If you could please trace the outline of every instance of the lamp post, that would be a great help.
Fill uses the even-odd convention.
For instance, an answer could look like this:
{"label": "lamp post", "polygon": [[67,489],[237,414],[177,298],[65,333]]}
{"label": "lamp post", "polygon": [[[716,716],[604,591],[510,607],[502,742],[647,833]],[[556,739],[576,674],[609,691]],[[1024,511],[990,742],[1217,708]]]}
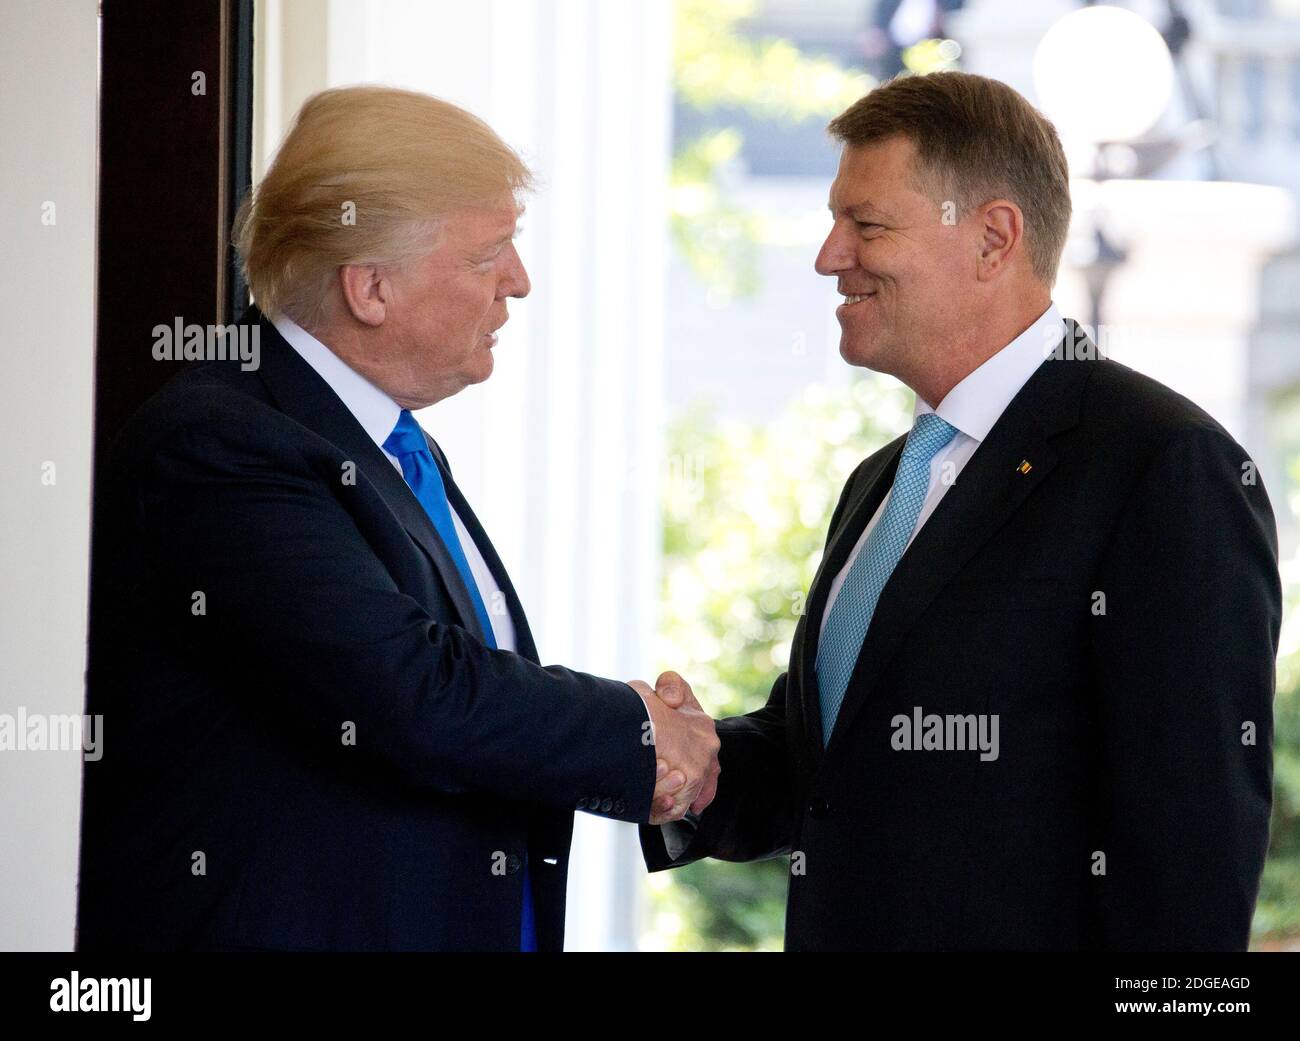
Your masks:
{"label": "lamp post", "polygon": [[[1170,50],[1158,29],[1136,14],[1123,8],[1103,5],[1083,7],[1061,18],[1043,37],[1034,55],[1033,72],[1039,105],[1056,126],[1072,170],[1100,183],[1110,178],[1147,175],[1187,147],[1178,136],[1146,137],[1167,109],[1174,85],[1174,68]],[[1101,192],[1088,212],[1092,225],[1092,247],[1081,267],[1090,298],[1090,321],[1094,336],[1100,338],[1105,290],[1114,272],[1126,261],[1126,251],[1106,234]]]}

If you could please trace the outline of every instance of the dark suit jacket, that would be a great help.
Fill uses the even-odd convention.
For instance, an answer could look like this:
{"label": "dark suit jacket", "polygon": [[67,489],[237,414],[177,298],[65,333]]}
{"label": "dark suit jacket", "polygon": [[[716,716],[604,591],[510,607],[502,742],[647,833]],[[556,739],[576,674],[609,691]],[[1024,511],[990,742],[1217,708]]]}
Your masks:
{"label": "dark suit jacket", "polygon": [[541,668],[525,616],[503,567],[437,451],[449,496],[508,599],[519,653],[486,648],[465,585],[427,516],[401,476],[325,383],[263,318],[260,371],[216,362],[178,376],[135,416],[118,441],[97,510],[104,577],[96,585],[88,711],[104,715],[105,755],[85,769],[79,940],[81,949],[245,947],[287,949],[518,949],[524,856],[534,883],[539,948],[561,948],[567,863],[574,808],[626,821],[647,820],[654,779],[654,748],[643,742],[644,704],[627,685],[557,667]]}
{"label": "dark suit jacket", "polygon": [[[1172,390],[1116,362],[1078,358],[1096,348],[1070,323],[1077,349],[1043,363],[1015,397],[917,535],[883,590],[829,745],[823,751],[815,663],[817,636],[830,585],[893,481],[904,437],[868,457],[851,475],[832,519],[826,550],[794,638],[789,671],[778,679],[764,709],[722,722],[720,792],[691,837],[682,826],[642,830],[643,848],[652,870],[711,856],[736,862],[792,853],[785,945],[790,949],[1244,949],[1267,845],[1271,778],[1271,704],[1280,616],[1276,531],[1268,500],[1244,450],[1208,415]],[[894,718],[919,708],[936,715],[998,715],[1000,755],[987,762],[975,751],[894,750]],[[664,839],[690,843],[671,861]]]}

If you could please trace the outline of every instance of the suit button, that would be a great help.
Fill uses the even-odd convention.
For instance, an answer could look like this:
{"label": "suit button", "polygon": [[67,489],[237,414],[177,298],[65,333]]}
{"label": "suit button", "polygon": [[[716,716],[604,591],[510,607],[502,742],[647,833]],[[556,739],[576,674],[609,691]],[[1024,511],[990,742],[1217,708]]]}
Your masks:
{"label": "suit button", "polygon": [[518,872],[523,864],[521,860],[517,855],[511,854],[507,857],[506,865],[508,874],[514,874]]}
{"label": "suit button", "polygon": [[619,799],[614,803],[614,812],[621,815],[626,812],[625,800]]}
{"label": "suit button", "polygon": [[576,805],[576,809],[580,811],[588,809],[588,799],[584,797],[579,799]]}
{"label": "suit button", "polygon": [[613,799],[606,797],[608,798],[603,799],[600,805],[600,810],[605,813],[610,812],[613,808]]}
{"label": "suit button", "polygon": [[823,799],[815,799],[808,805],[808,815],[814,819],[823,819],[829,815],[829,804]]}

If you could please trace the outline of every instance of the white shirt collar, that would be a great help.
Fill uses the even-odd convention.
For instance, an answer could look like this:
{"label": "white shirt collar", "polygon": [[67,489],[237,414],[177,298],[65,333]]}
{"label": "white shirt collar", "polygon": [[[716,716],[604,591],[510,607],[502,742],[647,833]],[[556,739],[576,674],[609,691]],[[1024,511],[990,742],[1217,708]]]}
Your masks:
{"label": "white shirt collar", "polygon": [[1043,314],[1027,329],[970,373],[947,393],[936,409],[931,407],[917,394],[913,417],[935,411],[948,423],[977,442],[981,442],[1015,396],[1053,349],[1057,347],[1064,333],[1063,319],[1053,301]]}
{"label": "white shirt collar", "polygon": [[273,319],[274,326],[295,351],[321,376],[357,420],[371,439],[381,448],[395,427],[401,414],[401,407],[385,393],[349,366],[325,345],[291,319],[283,316]]}

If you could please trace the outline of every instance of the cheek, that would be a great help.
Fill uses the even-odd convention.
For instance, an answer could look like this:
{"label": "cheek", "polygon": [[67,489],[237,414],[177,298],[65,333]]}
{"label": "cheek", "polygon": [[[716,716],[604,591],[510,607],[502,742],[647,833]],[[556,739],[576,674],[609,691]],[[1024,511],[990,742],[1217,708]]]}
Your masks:
{"label": "cheek", "polygon": [[931,304],[940,304],[952,293],[960,263],[955,242],[930,242],[899,257],[891,273],[896,295],[905,300],[927,301]]}
{"label": "cheek", "polygon": [[919,277],[925,274],[925,266],[913,245],[905,242],[892,241],[883,235],[863,244],[859,248],[859,263],[866,272],[879,282],[882,289],[889,293],[904,290]]}
{"label": "cheek", "polygon": [[487,317],[491,300],[491,291],[483,292],[475,289],[460,293],[454,302],[444,299],[445,328],[449,340],[457,343],[462,349],[474,347],[488,324]]}
{"label": "cheek", "polygon": [[491,310],[496,299],[497,279],[494,274],[490,280],[486,280],[478,286],[472,297],[467,298],[465,308],[466,320],[481,336],[491,324]]}

